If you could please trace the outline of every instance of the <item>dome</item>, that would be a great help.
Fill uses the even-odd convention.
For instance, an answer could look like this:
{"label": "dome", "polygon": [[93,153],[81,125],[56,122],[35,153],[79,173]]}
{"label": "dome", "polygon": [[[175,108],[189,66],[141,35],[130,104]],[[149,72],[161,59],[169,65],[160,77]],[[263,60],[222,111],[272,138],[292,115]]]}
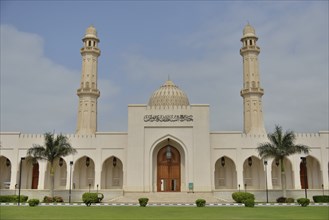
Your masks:
{"label": "dome", "polygon": [[90,25],[86,30],[84,38],[97,38],[97,33],[96,28],[92,25]]}
{"label": "dome", "polygon": [[252,36],[256,37],[255,33],[255,29],[248,23],[244,28],[243,31],[243,35],[244,37],[248,37]]}
{"label": "dome", "polygon": [[167,80],[159,89],[155,91],[149,100],[148,106],[153,107],[160,107],[179,106],[187,106],[189,105],[189,101],[185,93],[177,86],[170,80]]}

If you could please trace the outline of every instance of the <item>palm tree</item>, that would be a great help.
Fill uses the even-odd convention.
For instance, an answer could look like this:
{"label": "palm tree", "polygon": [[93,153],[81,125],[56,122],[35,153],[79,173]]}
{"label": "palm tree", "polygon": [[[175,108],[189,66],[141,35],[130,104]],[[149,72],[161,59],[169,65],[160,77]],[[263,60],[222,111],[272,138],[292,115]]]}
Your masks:
{"label": "palm tree", "polygon": [[291,155],[303,153],[308,154],[309,152],[309,146],[299,144],[295,145],[294,142],[296,137],[293,131],[286,131],[283,135],[282,127],[277,125],[276,124],[274,132],[267,135],[270,142],[260,144],[257,148],[260,157],[264,159],[268,158],[272,158],[276,160],[276,161],[280,161],[281,171],[281,188],[282,186],[283,197],[286,197],[286,180],[284,164],[283,162],[285,158]]}
{"label": "palm tree", "polygon": [[27,151],[27,155],[32,157],[34,161],[39,159],[48,161],[50,164],[51,192],[51,196],[54,197],[54,176],[55,172],[54,165],[54,161],[59,158],[67,156],[71,154],[75,154],[77,152],[76,151],[70,144],[67,137],[61,134],[55,137],[54,138],[54,134],[50,133],[46,133],[44,134],[45,142],[45,146],[37,145],[35,145]]}

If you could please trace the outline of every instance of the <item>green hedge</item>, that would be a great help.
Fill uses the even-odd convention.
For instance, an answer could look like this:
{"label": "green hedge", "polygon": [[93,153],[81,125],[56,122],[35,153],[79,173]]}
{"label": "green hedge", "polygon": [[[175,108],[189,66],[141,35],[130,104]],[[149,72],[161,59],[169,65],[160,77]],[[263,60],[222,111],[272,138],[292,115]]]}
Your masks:
{"label": "green hedge", "polygon": [[60,203],[64,202],[62,197],[58,196],[50,197],[51,196],[46,196],[43,198],[43,202],[46,203],[54,203],[52,202]]}
{"label": "green hedge", "polygon": [[138,200],[141,207],[146,207],[147,204],[149,200],[148,198],[139,198]]}
{"label": "green hedge", "polygon": [[309,199],[305,198],[301,198],[297,199],[298,204],[299,204],[303,207],[305,207],[309,205],[310,201]]}
{"label": "green hedge", "polygon": [[90,204],[93,203],[97,203],[101,202],[101,201],[104,197],[105,196],[101,193],[85,193],[82,195],[82,199],[84,203],[88,206],[92,205]]}
{"label": "green hedge", "polygon": [[276,199],[277,203],[294,203],[295,200],[292,198],[280,197]]}
{"label": "green hedge", "polygon": [[[18,201],[18,195],[0,195],[0,202],[3,203],[17,203]],[[22,195],[20,195],[20,202],[26,202],[28,200],[28,196]]]}
{"label": "green hedge", "polygon": [[255,201],[252,199],[248,199],[244,200],[244,203],[245,207],[254,207],[255,205]]}
{"label": "green hedge", "polygon": [[316,203],[328,203],[329,201],[329,195],[314,195],[313,197],[313,201]]}
{"label": "green hedge", "polygon": [[198,208],[199,207],[204,207],[206,203],[206,200],[202,199],[197,199],[195,202]]}
{"label": "green hedge", "polygon": [[287,198],[286,201],[286,203],[294,203],[295,202],[294,198]]}
{"label": "green hedge", "polygon": [[28,199],[29,206],[33,207],[39,205],[40,201],[37,199],[30,199],[29,201]]}
{"label": "green hedge", "polygon": [[246,192],[234,192],[236,193],[232,193],[232,197],[235,202],[240,203],[244,203],[244,201],[248,199],[255,200],[254,194]]}

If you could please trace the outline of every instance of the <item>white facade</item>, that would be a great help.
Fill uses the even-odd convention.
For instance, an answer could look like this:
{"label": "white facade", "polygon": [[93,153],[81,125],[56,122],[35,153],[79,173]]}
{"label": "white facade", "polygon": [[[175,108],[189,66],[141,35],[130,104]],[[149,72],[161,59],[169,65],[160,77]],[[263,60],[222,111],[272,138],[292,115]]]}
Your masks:
{"label": "white facade", "polygon": [[[66,190],[70,188],[70,176],[73,190],[94,190],[132,192],[186,192],[190,190],[197,192],[216,192],[246,190],[265,190],[266,180],[269,190],[281,189],[280,171],[276,161],[268,160],[267,167],[259,157],[256,148],[260,142],[268,142],[264,127],[261,98],[265,91],[260,86],[258,55],[261,49],[256,45],[257,38],[254,30],[248,23],[243,32],[241,54],[243,58],[243,88],[241,92],[244,104],[244,132],[213,132],[209,130],[209,105],[190,104],[185,93],[169,80],[153,93],[148,104],[128,105],[128,132],[122,133],[97,131],[97,99],[100,94],[97,88],[97,60],[100,53],[96,29],[89,26],[83,39],[84,44],[81,50],[82,58],[82,69],[81,86],[78,90],[79,101],[77,132],[68,136],[71,145],[77,150],[77,154],[63,158],[62,164],[56,162],[55,175],[55,190]],[[0,183],[2,189],[16,190],[20,174],[22,175],[21,189],[49,190],[49,167],[46,161],[39,161],[35,165],[23,159],[20,173],[20,158],[26,157],[27,149],[36,144],[43,144],[44,140],[43,135],[35,134],[24,134],[17,132],[2,132],[1,136],[0,161]],[[297,134],[296,143],[310,146],[310,155],[295,155],[285,159],[287,190],[300,190],[304,176],[301,179],[301,156],[306,156],[308,188],[317,190],[328,189],[328,167],[329,131],[312,134]]]}

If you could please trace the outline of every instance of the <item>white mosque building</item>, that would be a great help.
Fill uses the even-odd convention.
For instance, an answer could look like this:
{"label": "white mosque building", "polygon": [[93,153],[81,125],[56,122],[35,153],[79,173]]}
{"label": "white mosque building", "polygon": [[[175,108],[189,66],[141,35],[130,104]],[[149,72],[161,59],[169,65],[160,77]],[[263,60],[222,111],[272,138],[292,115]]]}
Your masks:
{"label": "white mosque building", "polygon": [[[244,131],[238,132],[210,132],[209,105],[201,104],[191,104],[186,94],[169,79],[151,95],[148,103],[128,105],[128,132],[97,132],[97,100],[100,95],[97,84],[97,76],[98,58],[101,54],[96,29],[92,26],[88,27],[83,38],[81,82],[77,94],[79,98],[76,133],[67,135],[72,146],[77,149],[77,153],[56,161],[55,176],[55,195],[60,194],[66,199],[68,190],[72,189],[72,196],[79,201],[82,193],[90,190],[99,191],[112,198],[129,193],[196,192],[209,193],[218,197],[230,197],[231,192],[247,190],[254,192],[257,198],[267,188],[274,199],[280,196],[281,183],[280,166],[275,160],[269,159],[266,166],[255,148],[259,143],[268,142],[263,120],[262,97],[265,91],[261,87],[258,56],[260,50],[254,28],[248,24],[243,30],[241,53],[243,64],[243,83],[241,93],[243,100]],[[27,149],[36,144],[44,144],[43,134],[25,134],[18,132],[1,132],[0,165],[0,180],[1,194],[16,194],[20,176],[22,193],[34,197],[44,197],[50,188],[49,177],[49,165],[44,160],[33,164],[21,159],[26,157]],[[329,131],[321,131],[313,134],[297,134],[296,143],[310,146],[310,155],[294,155],[284,160],[286,171],[287,190],[288,196],[303,196],[305,185],[311,194],[319,194],[328,189],[328,167]],[[301,157],[306,157],[306,170],[301,161]],[[20,161],[22,166],[20,171]]]}

